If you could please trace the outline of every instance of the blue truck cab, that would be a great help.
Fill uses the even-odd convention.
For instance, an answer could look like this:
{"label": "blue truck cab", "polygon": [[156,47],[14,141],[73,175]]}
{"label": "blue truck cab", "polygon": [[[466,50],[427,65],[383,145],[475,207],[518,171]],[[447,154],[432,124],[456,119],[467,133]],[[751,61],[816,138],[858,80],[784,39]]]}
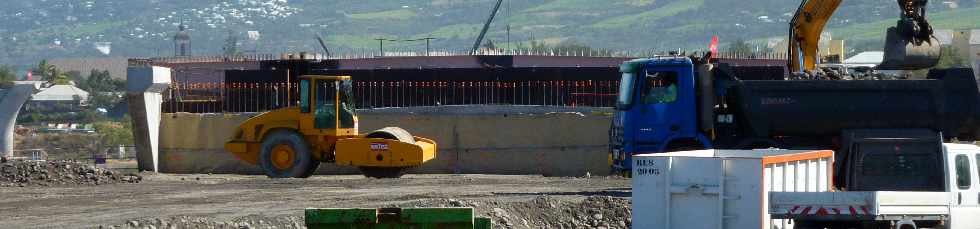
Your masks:
{"label": "blue truck cab", "polygon": [[711,148],[710,138],[703,133],[698,125],[698,101],[695,66],[690,58],[679,56],[667,56],[627,61],[619,68],[622,75],[614,117],[610,131],[610,161],[613,172],[628,176],[632,166],[631,156],[636,154],[665,152],[678,146],[696,144],[700,148]]}

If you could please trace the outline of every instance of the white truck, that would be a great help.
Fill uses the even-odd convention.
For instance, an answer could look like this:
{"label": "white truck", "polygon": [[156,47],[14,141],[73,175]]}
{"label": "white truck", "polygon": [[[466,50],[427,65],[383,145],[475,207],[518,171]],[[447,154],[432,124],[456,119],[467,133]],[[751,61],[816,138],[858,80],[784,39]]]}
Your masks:
{"label": "white truck", "polygon": [[854,154],[845,156],[838,166],[846,166],[847,183],[844,190],[833,192],[769,192],[769,211],[772,219],[790,219],[789,225],[773,225],[773,228],[884,228],[907,229],[927,228],[980,229],[980,147],[970,144],[916,142],[903,139],[866,138],[851,144]]}

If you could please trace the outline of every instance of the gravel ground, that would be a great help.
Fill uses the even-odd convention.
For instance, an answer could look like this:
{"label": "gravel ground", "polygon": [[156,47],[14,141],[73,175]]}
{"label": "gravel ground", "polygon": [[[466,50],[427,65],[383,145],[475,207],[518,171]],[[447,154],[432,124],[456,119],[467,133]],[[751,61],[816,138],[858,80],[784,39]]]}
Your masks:
{"label": "gravel ground", "polygon": [[512,202],[502,202],[494,200],[475,200],[433,199],[419,200],[411,203],[396,205],[391,207],[473,207],[482,216],[492,218],[495,228],[629,228],[631,221],[630,199],[608,196],[590,196],[580,201],[571,201],[547,195],[540,195],[528,201]]}
{"label": "gravel ground", "polygon": [[270,179],[260,176],[218,175],[182,175],[142,174],[141,183],[116,183],[103,185],[35,186],[0,188],[0,220],[4,228],[290,228],[303,227],[303,209],[308,208],[357,208],[462,206],[475,208],[477,215],[493,218],[496,228],[627,228],[630,224],[630,180],[604,177],[570,178],[530,176],[478,175],[408,175],[401,179],[368,179],[361,176],[318,176],[308,179]]}

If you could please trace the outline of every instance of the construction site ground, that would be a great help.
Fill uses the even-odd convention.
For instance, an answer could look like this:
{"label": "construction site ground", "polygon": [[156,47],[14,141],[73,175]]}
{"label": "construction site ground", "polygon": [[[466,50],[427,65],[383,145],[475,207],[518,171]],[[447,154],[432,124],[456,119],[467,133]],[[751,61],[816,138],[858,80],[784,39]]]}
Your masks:
{"label": "construction site ground", "polygon": [[627,228],[630,222],[630,180],[616,177],[561,177],[486,175],[408,175],[400,179],[369,179],[362,176],[317,176],[307,179],[270,179],[263,176],[144,174],[140,183],[121,183],[98,185],[52,186],[35,186],[0,188],[0,220],[3,228],[268,228],[297,228],[303,225],[303,209],[310,208],[446,207],[474,207],[478,216],[492,217],[497,228]]}

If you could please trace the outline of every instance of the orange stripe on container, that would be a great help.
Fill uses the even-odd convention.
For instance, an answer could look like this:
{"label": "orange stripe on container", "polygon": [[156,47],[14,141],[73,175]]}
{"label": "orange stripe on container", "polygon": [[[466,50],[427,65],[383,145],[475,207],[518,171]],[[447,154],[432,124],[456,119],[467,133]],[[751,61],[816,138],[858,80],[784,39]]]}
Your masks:
{"label": "orange stripe on container", "polygon": [[820,150],[818,151],[812,151],[794,154],[775,156],[767,157],[763,158],[763,164],[766,165],[782,163],[798,161],[811,160],[823,158],[828,158],[832,161],[834,156],[834,152],[830,150]]}

